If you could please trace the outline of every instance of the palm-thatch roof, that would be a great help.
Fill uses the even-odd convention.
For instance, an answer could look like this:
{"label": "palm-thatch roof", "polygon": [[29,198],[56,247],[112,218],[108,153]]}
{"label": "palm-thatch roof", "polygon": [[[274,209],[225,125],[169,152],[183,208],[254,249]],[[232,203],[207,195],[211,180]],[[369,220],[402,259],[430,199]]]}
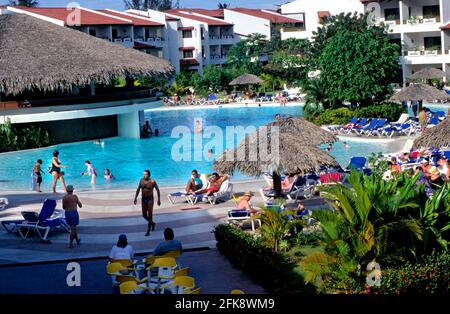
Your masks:
{"label": "palm-thatch roof", "polygon": [[256,76],[251,74],[245,74],[236,78],[228,84],[231,85],[246,85],[259,84],[264,82],[263,80]]}
{"label": "palm-thatch roof", "polygon": [[85,85],[93,81],[106,84],[111,82],[115,77],[124,75],[129,77],[140,76],[164,78],[173,75],[174,67],[167,61],[136,50],[120,46],[69,28],[59,26],[49,22],[23,14],[0,15],[0,93],[17,95],[27,90],[39,90],[43,91],[68,90],[74,85]]}
{"label": "palm-thatch roof", "polygon": [[257,177],[268,171],[278,173],[296,173],[303,174],[318,171],[323,165],[328,166],[339,166],[332,156],[316,147],[303,144],[293,133],[286,133],[272,132],[270,128],[262,127],[245,138],[235,149],[226,151],[216,159],[213,165],[214,170],[222,173],[231,174],[237,170],[246,175]]}
{"label": "palm-thatch roof", "polygon": [[424,84],[412,84],[402,89],[390,98],[391,101],[400,102],[407,100],[423,100],[432,102],[436,100],[439,101],[447,101],[450,99],[450,95],[434,87]]}
{"label": "palm-thatch roof", "polygon": [[427,67],[416,72],[411,76],[411,79],[416,79],[414,80],[420,79],[424,79],[428,80],[433,79],[441,79],[448,76],[447,73],[441,70],[440,69]]}
{"label": "palm-thatch roof", "polygon": [[293,133],[296,138],[300,142],[305,145],[318,145],[324,143],[328,143],[335,142],[339,139],[335,135],[308,121],[306,119],[297,117],[288,117],[284,118],[281,118],[276,121],[272,122],[267,125],[269,127],[279,127],[279,131],[282,133]]}
{"label": "palm-thatch roof", "polygon": [[450,119],[448,116],[446,119],[433,128],[427,129],[414,141],[414,147],[418,148],[423,147],[429,148],[431,147],[435,148],[442,147],[450,147]]}

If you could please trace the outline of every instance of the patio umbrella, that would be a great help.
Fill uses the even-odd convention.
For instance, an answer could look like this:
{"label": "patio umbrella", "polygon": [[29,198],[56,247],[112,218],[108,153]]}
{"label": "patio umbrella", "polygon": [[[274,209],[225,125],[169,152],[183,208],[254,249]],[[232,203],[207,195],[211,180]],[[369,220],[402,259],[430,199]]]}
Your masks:
{"label": "patio umbrella", "polygon": [[410,78],[415,80],[420,79],[429,80],[434,79],[442,79],[443,77],[447,77],[447,73],[441,70],[440,69],[427,67],[416,72]]}
{"label": "patio umbrella", "polygon": [[228,84],[233,86],[236,85],[247,85],[260,84],[264,82],[263,80],[256,76],[251,74],[245,74],[236,78]]}
{"label": "patio umbrella", "polygon": [[435,148],[442,147],[450,147],[450,119],[448,116],[444,121],[440,123],[436,126],[430,129],[425,129],[427,130],[421,134],[414,142],[414,147],[418,148],[421,147],[431,148],[431,147]]}
{"label": "patio umbrella", "polygon": [[412,84],[402,89],[390,98],[391,101],[397,102],[401,102],[405,100],[423,100],[432,102],[433,101],[448,101],[450,97],[447,93],[434,87],[424,84]]}
{"label": "patio umbrella", "polygon": [[281,180],[280,175],[282,172],[304,174],[318,171],[323,166],[330,166],[339,167],[339,165],[332,156],[314,146],[306,144],[302,141],[293,133],[282,133],[272,128],[262,127],[246,137],[235,149],[226,151],[215,160],[213,167],[216,171],[223,173],[230,174],[237,170],[246,175],[257,177],[266,172],[272,172],[273,176],[275,193],[278,197],[281,193]]}
{"label": "patio umbrella", "polygon": [[335,142],[339,139],[335,135],[308,121],[306,119],[297,117],[284,117],[286,118],[281,118],[266,125],[269,127],[279,127],[280,133],[290,133],[294,134],[298,141],[300,141],[304,144],[317,146],[316,145]]}

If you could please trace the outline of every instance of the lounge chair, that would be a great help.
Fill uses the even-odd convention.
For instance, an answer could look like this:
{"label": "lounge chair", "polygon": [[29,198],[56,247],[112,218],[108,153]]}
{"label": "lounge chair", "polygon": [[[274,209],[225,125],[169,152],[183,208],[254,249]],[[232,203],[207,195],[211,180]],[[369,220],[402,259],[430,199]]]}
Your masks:
{"label": "lounge chair", "polygon": [[439,124],[440,121],[438,117],[437,116],[433,116],[429,121],[427,127],[430,128],[436,126],[438,124]]}
{"label": "lounge chair", "polygon": [[[218,201],[228,198],[230,198],[233,190],[233,186],[230,182],[229,178],[222,183],[218,192],[211,194],[213,195],[203,194],[196,194],[194,195],[190,194],[186,196],[186,200],[192,205],[196,204],[199,200],[206,201],[210,203],[211,205],[215,205]],[[204,188],[209,186],[209,184],[204,184]]]}
{"label": "lounge chair", "polygon": [[261,226],[261,221],[262,220],[253,218],[247,210],[243,209],[232,209],[228,211],[228,213],[227,222],[233,224],[241,226],[246,222],[250,222],[252,227],[252,231],[255,231],[255,221],[257,221],[259,226]]}
{"label": "lounge chair", "polygon": [[387,119],[383,118],[382,119],[378,119],[378,120],[377,124],[372,128],[374,129],[368,130],[365,132],[367,136],[371,136],[372,134],[376,135],[381,136],[381,132],[386,124],[387,123]]}
{"label": "lounge chair", "polygon": [[70,228],[69,226],[63,217],[62,211],[57,211],[55,214],[56,200],[46,199],[39,214],[31,211],[22,211],[21,213],[24,219],[19,221],[3,221],[2,224],[5,229],[9,232],[18,231],[20,235],[23,239],[26,239],[31,231],[35,231],[42,240],[46,240],[50,231],[55,229],[70,232]]}
{"label": "lounge chair", "polygon": [[409,114],[405,113],[403,113],[396,122],[392,123],[395,125],[400,125],[407,122],[410,118]]}
{"label": "lounge chair", "polygon": [[9,204],[8,199],[6,198],[0,198],[0,211],[4,210]]}
{"label": "lounge chair", "polygon": [[363,118],[353,127],[348,129],[343,129],[342,132],[348,134],[352,133],[353,132],[357,134],[359,134],[359,130],[360,132],[363,128],[368,126],[369,120],[368,118]]}
{"label": "lounge chair", "polygon": [[[314,185],[310,185],[306,178],[303,176],[298,176],[293,183],[288,191],[282,191],[282,196],[290,200],[296,200],[300,197],[303,197],[307,199],[311,198],[314,192]],[[272,189],[268,190],[260,189],[260,193],[262,197],[265,202],[269,201],[271,199],[275,198],[275,191]]]}
{"label": "lounge chair", "polygon": [[337,132],[340,133],[344,130],[346,131],[352,128],[358,123],[359,119],[360,118],[354,117],[348,123],[344,125],[331,126],[329,127],[331,131]]}
{"label": "lounge chair", "polygon": [[400,125],[391,125],[384,128],[381,132],[379,130],[378,133],[381,137],[382,136],[392,137],[395,134],[409,136],[414,132],[414,129],[411,123],[404,123]]}
{"label": "lounge chair", "polygon": [[328,173],[322,174],[320,176],[320,184],[322,185],[326,185],[342,183],[344,177],[342,173],[336,172],[332,173]]}

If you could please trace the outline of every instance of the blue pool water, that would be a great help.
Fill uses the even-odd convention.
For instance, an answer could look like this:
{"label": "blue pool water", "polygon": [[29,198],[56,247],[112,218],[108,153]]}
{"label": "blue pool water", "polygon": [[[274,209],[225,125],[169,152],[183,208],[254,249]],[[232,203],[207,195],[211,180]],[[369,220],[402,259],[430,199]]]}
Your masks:
{"label": "blue pool water", "polygon": [[[203,126],[217,126],[224,131],[227,126],[261,126],[273,120],[275,114],[302,116],[302,106],[291,106],[285,107],[273,106],[275,107],[219,108],[187,110],[172,110],[150,111],[146,112],[146,118],[150,119],[153,129],[158,128],[161,132],[159,137],[139,140],[117,138],[105,139],[104,146],[96,145],[91,141],[58,145],[46,148],[10,153],[0,154],[0,190],[31,190],[31,169],[37,159],[43,159],[43,169],[46,170],[51,161],[52,153],[57,148],[60,152],[60,159],[64,165],[70,166],[65,171],[66,183],[72,184],[78,189],[90,189],[90,181],[88,177],[82,177],[81,172],[86,171],[84,161],[89,159],[99,173],[97,188],[113,188],[134,187],[142,175],[143,170],[148,169],[152,170],[152,175],[161,186],[178,185],[186,183],[192,169],[197,169],[202,173],[210,173],[213,158],[223,151],[220,148],[211,155],[206,154],[202,160],[192,161],[173,161],[171,153],[173,144],[177,142],[180,138],[171,138],[172,129],[177,126],[185,126],[193,131],[196,120],[202,119]],[[356,155],[368,155],[372,152],[389,153],[389,144],[383,143],[372,143],[348,141],[350,147],[346,150],[340,142],[336,143],[331,153],[343,166],[347,165],[349,158]],[[103,179],[103,170],[109,168],[117,179],[111,183],[105,183]],[[43,189],[49,191],[51,187],[51,177],[47,171],[43,178]],[[240,179],[247,178],[236,173],[234,179]],[[204,145],[211,140],[203,139]],[[200,135],[192,135],[198,140]],[[201,151],[205,146],[200,146]]]}

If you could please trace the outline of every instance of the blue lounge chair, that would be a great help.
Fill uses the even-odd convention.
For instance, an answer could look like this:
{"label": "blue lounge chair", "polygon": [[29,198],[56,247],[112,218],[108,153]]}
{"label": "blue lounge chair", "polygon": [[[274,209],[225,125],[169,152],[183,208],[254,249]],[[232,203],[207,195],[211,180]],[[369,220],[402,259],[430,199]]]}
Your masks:
{"label": "blue lounge chair", "polygon": [[441,154],[444,156],[448,159],[450,159],[450,151],[445,151]]}
{"label": "blue lounge chair", "polygon": [[371,130],[367,131],[367,136],[371,136],[373,134],[377,134],[375,135],[381,136],[381,132],[385,125],[386,125],[387,121],[387,119],[383,118],[382,119],[378,119],[378,121],[373,130]]}
{"label": "blue lounge chair", "polygon": [[186,200],[186,196],[189,194],[182,192],[174,192],[176,193],[171,193],[167,195],[168,199],[171,204],[175,204],[176,203],[178,199],[183,199],[184,203]]}
{"label": "blue lounge chair", "polygon": [[228,211],[228,217],[227,221],[228,223],[239,224],[241,225],[246,222],[250,222],[252,227],[252,231],[255,231],[255,221],[257,221],[260,227],[261,225],[261,220],[252,218],[250,214],[247,210],[243,209],[232,209]]}
{"label": "blue lounge chair", "polygon": [[437,116],[433,116],[428,123],[428,125],[433,125],[435,126],[440,122],[438,117]]}
{"label": "blue lounge chair", "polygon": [[342,130],[346,130],[350,129],[356,125],[358,123],[359,119],[360,118],[354,117],[348,123],[344,125],[339,125],[334,127],[330,127],[330,128],[332,131],[336,131],[340,133]]}
{"label": "blue lounge chair", "polygon": [[31,211],[22,211],[21,213],[24,219],[19,221],[5,221],[1,223],[8,232],[18,231],[20,235],[25,240],[33,229],[42,240],[46,240],[50,231],[55,230],[62,230],[70,233],[70,227],[62,216],[62,210],[55,214],[56,200],[46,199],[39,214]]}
{"label": "blue lounge chair", "polygon": [[393,125],[386,127],[381,131],[380,135],[383,136],[391,137],[396,133],[400,135],[402,134],[408,136],[409,136],[413,133],[413,129],[411,124],[409,123],[404,123],[400,125]]}
{"label": "blue lounge chair", "polygon": [[367,125],[360,129],[355,130],[355,131],[358,135],[362,135],[364,133],[374,130],[378,123],[378,119],[377,118],[373,118],[368,125]]}
{"label": "blue lounge chair", "polygon": [[367,158],[365,157],[351,157],[349,164],[347,167],[347,170],[358,170],[362,171],[365,166],[367,162]]}
{"label": "blue lounge chair", "polygon": [[369,121],[369,119],[367,118],[362,118],[361,120],[356,123],[353,127],[346,129],[345,128],[341,129],[341,133],[348,134],[354,131],[356,132],[360,130],[364,127],[366,126]]}

